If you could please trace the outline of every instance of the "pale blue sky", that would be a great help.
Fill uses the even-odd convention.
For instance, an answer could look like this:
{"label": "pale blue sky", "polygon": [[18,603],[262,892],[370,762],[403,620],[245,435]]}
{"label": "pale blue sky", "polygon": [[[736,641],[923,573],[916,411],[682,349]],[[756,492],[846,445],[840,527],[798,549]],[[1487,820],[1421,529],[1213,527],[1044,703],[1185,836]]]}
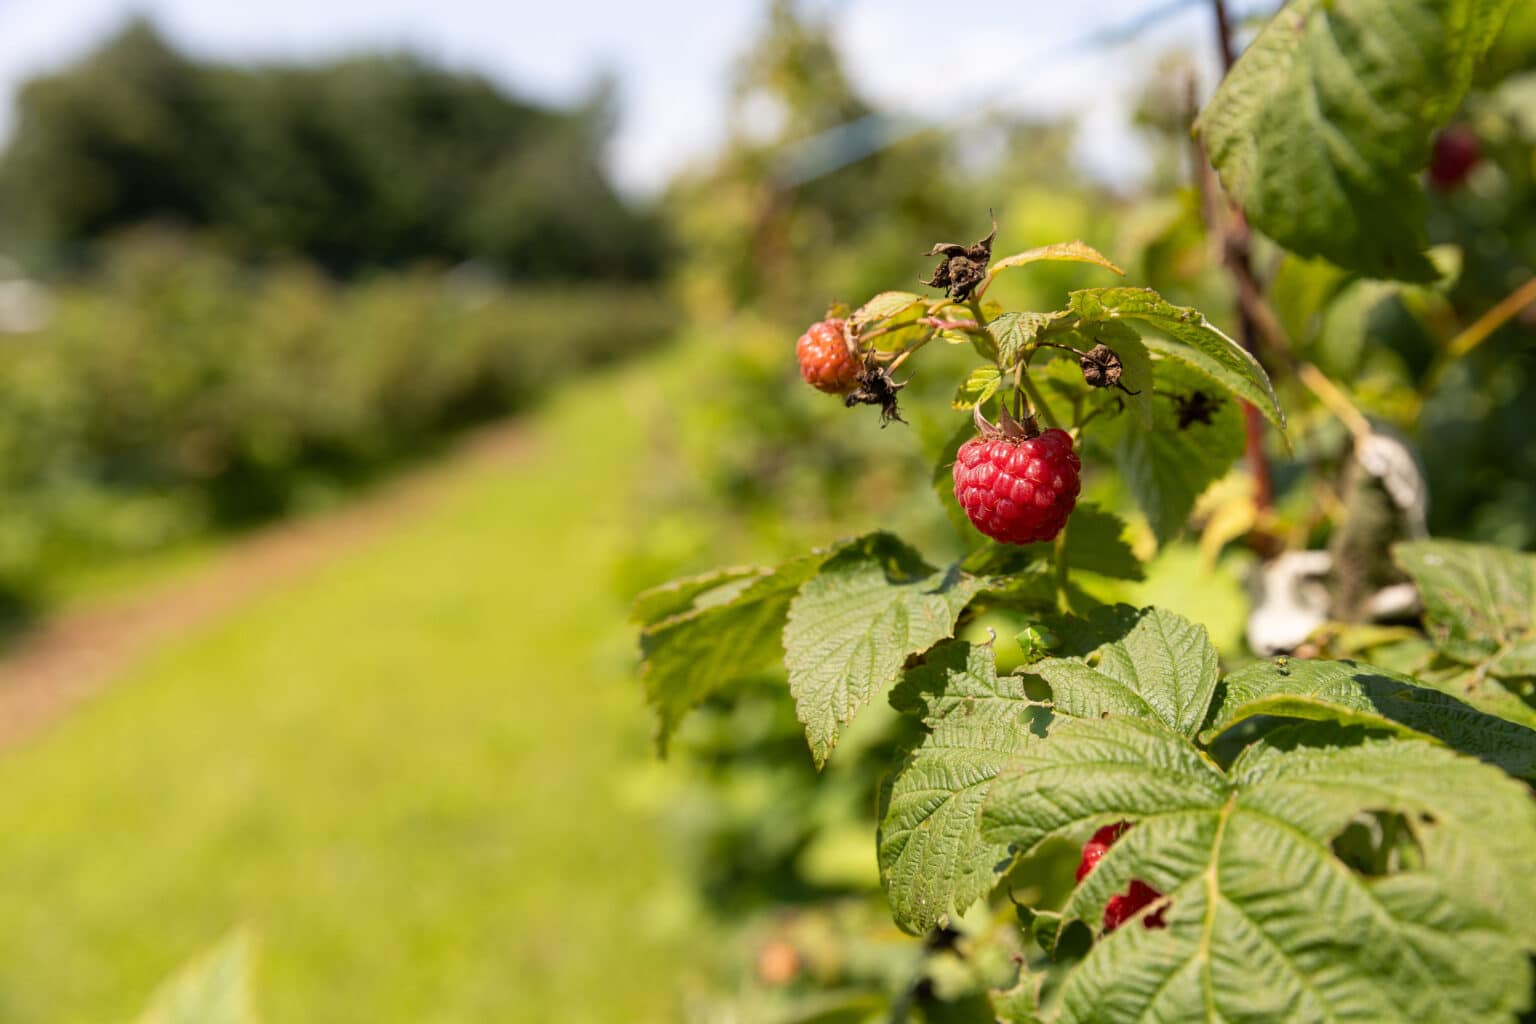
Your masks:
{"label": "pale blue sky", "polygon": [[[561,102],[580,97],[604,69],[618,76],[622,115],[609,159],[622,186],[638,195],[653,192],[674,172],[706,155],[726,134],[725,99],[733,60],[750,41],[766,7],[764,0],[510,0],[258,0],[0,0],[0,135],[9,127],[13,91],[26,77],[66,61],[97,42],[134,12],[150,14],[175,43],[193,53],[239,59],[320,57],[365,48],[409,48],[452,65],[476,69],[526,96]],[[1213,61],[1213,33],[1206,3],[1190,3],[1129,44],[1080,46],[1083,36],[1127,23],[1144,12],[1177,6],[1167,0],[981,0],[937,4],[930,0],[802,0],[831,17],[838,46],[857,84],[876,102],[900,113],[931,119],[952,116],[982,96],[1006,108],[1045,114],[1075,111],[1087,121],[1077,155],[1085,166],[1115,181],[1133,177],[1143,159],[1124,121],[1136,85],[1161,54],[1182,43],[1209,68]]]}

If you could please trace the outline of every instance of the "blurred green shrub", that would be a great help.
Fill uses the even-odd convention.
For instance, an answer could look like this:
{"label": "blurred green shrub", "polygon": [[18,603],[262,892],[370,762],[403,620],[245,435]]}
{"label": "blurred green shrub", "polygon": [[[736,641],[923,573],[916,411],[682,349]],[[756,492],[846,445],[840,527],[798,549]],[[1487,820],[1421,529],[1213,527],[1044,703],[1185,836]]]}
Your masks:
{"label": "blurred green shrub", "polygon": [[424,450],[456,427],[525,407],[561,376],[657,343],[669,332],[674,316],[658,290],[603,284],[510,290],[465,270],[389,272],[343,287],[303,262],[253,269],[178,236],[141,232],[108,249],[101,275],[57,287],[54,317],[43,331],[0,337],[0,582],[21,592],[58,567],[153,548],[219,527],[237,525],[300,508],[405,456]]}

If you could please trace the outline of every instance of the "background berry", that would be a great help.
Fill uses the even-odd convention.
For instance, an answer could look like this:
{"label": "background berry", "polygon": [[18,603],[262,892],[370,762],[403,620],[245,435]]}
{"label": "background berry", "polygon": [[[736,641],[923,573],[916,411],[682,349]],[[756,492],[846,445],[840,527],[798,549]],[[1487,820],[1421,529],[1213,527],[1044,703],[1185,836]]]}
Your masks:
{"label": "background berry", "polygon": [[1080,462],[1073,450],[1072,438],[1064,431],[1053,428],[1034,438],[1018,440],[999,435],[982,435],[961,446],[953,470],[955,496],[971,521],[983,535],[1004,543],[1023,544],[1051,540],[1062,528],[1073,509],[1080,490]]}
{"label": "background berry", "polygon": [[[1141,910],[1160,898],[1162,894],[1139,879],[1133,879],[1127,893],[1112,895],[1106,903],[1103,920],[1105,933],[1113,931]],[[1092,872],[1107,851],[1122,834],[1130,828],[1130,823],[1122,821],[1099,829],[1083,848],[1075,879],[1080,882]],[[1144,927],[1151,929],[1167,927],[1164,918],[1166,907],[1162,907],[1142,920]]]}
{"label": "background berry", "polygon": [[844,320],[830,319],[812,325],[797,341],[797,355],[802,376],[807,383],[824,392],[836,394],[846,394],[856,388],[861,367],[849,349],[844,336]]}
{"label": "background berry", "polygon": [[1100,828],[1083,848],[1081,860],[1076,872],[1076,879],[1079,883],[1091,872],[1116,839],[1130,827],[1126,821]]}
{"label": "background berry", "polygon": [[1462,186],[1472,171],[1480,162],[1482,157],[1481,146],[1478,136],[1470,126],[1464,123],[1449,125],[1434,137],[1431,160],[1428,169],[1428,177],[1431,185],[1439,192],[1454,192]]}
{"label": "background berry", "polygon": [[[1161,897],[1160,893],[1140,880],[1132,880],[1127,894],[1116,894],[1107,901],[1103,921],[1105,932],[1112,932],[1141,910]],[[1163,907],[1143,918],[1143,926],[1148,929],[1163,928],[1167,926],[1163,916],[1167,908]]]}

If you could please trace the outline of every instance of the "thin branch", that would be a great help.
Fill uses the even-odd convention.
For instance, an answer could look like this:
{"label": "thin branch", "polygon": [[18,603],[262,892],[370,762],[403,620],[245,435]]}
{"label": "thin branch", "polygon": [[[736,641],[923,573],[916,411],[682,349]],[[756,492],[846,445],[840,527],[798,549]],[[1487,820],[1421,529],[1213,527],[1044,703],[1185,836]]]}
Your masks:
{"label": "thin branch", "polygon": [[[1226,200],[1207,158],[1201,141],[1197,136],[1192,139],[1196,157],[1196,185],[1200,192],[1202,209],[1209,229],[1220,235],[1222,261],[1238,292],[1239,338],[1245,349],[1262,362],[1261,329],[1250,311],[1254,304],[1244,300],[1245,294],[1262,296],[1263,290],[1254,276],[1251,253],[1251,232],[1242,211]],[[1255,505],[1262,516],[1274,505],[1272,476],[1263,445],[1264,420],[1258,408],[1244,402],[1245,449],[1248,465],[1255,482]],[[1231,26],[1224,0],[1212,0],[1220,51],[1225,69],[1229,71],[1236,58],[1231,33]],[[1193,109],[1194,89],[1191,80],[1190,101]]]}
{"label": "thin branch", "polygon": [[1310,363],[1301,363],[1296,368],[1296,376],[1318,399],[1331,412],[1345,425],[1358,445],[1372,435],[1373,431],[1368,421],[1343,391],[1315,366]]}
{"label": "thin branch", "polygon": [[1452,363],[1478,346],[1510,319],[1536,300],[1536,276],[1532,276],[1451,340],[1431,367],[1421,388],[1421,394],[1426,396],[1432,393],[1445,369]]}
{"label": "thin branch", "polygon": [[1236,56],[1233,45],[1230,19],[1223,0],[1213,0],[1214,13],[1216,20],[1219,46],[1224,70],[1230,70],[1235,62]]}

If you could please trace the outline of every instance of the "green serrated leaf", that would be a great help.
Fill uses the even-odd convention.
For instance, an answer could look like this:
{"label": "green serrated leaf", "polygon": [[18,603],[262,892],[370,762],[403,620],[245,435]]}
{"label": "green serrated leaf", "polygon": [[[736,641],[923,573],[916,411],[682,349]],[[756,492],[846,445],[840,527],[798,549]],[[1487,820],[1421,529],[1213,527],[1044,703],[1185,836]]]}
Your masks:
{"label": "green serrated leaf", "polygon": [[[1113,714],[1155,719],[1185,735],[1193,736],[1203,723],[1216,685],[1219,669],[1218,658],[1204,627],[1157,607],[1138,610],[1122,605],[1097,611],[1085,626],[1098,632],[1100,642],[1079,656],[1046,658],[1030,666],[1029,671],[1043,678],[1051,687],[1054,707],[1064,714],[1086,719]],[[1082,632],[1075,634],[1073,648],[1082,650]]]}
{"label": "green serrated leaf", "polygon": [[1252,224],[1293,252],[1321,256],[1368,276],[1427,281],[1437,276],[1433,265],[1424,255],[1426,206],[1416,173],[1429,161],[1432,132],[1451,116],[1467,90],[1476,63],[1489,46],[1513,0],[1289,0],[1234,64],[1197,123],[1213,166]]}
{"label": "green serrated leaf", "polygon": [[1285,418],[1266,372],[1244,348],[1208,321],[1197,309],[1172,305],[1152,289],[1122,287],[1082,290],[1070,293],[1069,308],[1087,322],[1132,319],[1149,325],[1167,337],[1148,335],[1142,339],[1151,353],[1178,360],[1208,377],[1212,382],[1257,407],[1278,430],[1285,431]]}
{"label": "green serrated leaf", "polygon": [[[1526,956],[1536,942],[1529,851],[1536,842],[1536,807],[1525,788],[1490,766],[1423,742],[1370,736],[1329,723],[1278,729],[1246,751],[1224,776],[1186,739],[1156,721],[1116,717],[1083,720],[1057,717],[1045,740],[1029,744],[996,779],[982,807],[982,836],[1027,852],[1052,835],[1086,833],[1115,820],[1133,823],[1070,897],[1063,915],[1098,927],[1108,900],[1138,878],[1163,895],[1161,929],[1132,922],[1101,938],[1062,983],[1059,1020],[1506,1020],[1528,1000],[1531,970]],[[1402,815],[1418,853],[1410,867],[1365,877],[1337,856],[1331,843],[1354,821],[1368,812]]]}
{"label": "green serrated leaf", "polygon": [[988,401],[1000,389],[1002,382],[1002,373],[994,364],[975,368],[958,389],[952,403],[956,410],[969,410]]}
{"label": "green serrated leaf", "polygon": [[920,933],[953,919],[990,891],[1009,860],[1005,844],[983,842],[978,831],[978,811],[994,773],[1030,739],[1032,729],[1042,730],[1049,710],[1025,697],[1019,677],[997,677],[993,647],[956,641],[936,646],[923,665],[909,672],[891,696],[892,705],[923,720],[928,732],[906,752],[882,790],[878,850],[880,868],[896,923],[909,932]]}
{"label": "green serrated leaf", "polygon": [[1392,551],[1399,565],[1414,579],[1424,603],[1426,626],[1433,641],[1446,656],[1500,678],[1536,676],[1536,555],[1510,551],[1491,546],[1451,541],[1416,541],[1397,544]]}
{"label": "green serrated leaf", "polygon": [[1523,777],[1536,778],[1536,731],[1484,712],[1463,701],[1391,671],[1349,661],[1284,659],[1253,664],[1225,678],[1223,700],[1206,735],[1208,741],[1245,721],[1260,715],[1341,722],[1390,729],[1402,734],[1429,737]]}
{"label": "green serrated leaf", "polygon": [[137,1020],[137,1024],[256,1024],[258,1019],[251,989],[251,942],[245,934],[237,933],[183,967],[161,985]]}
{"label": "green serrated leaf", "polygon": [[[1138,581],[1144,579],[1144,569],[1124,535],[1127,528],[1125,520],[1093,503],[1081,503],[1076,506],[1065,528],[1066,561],[1072,571],[1088,571],[1111,578]],[[1023,545],[1023,549],[1046,563],[1054,558],[1054,543]]]}
{"label": "green serrated leaf", "polygon": [[1017,985],[1005,991],[994,992],[991,997],[997,1020],[1013,1024],[1043,1024],[1046,1018],[1041,1014],[1040,1001],[1041,975],[1022,970]]}
{"label": "green serrated leaf", "polygon": [[780,638],[792,596],[838,547],[797,558],[775,569],[729,569],[664,585],[637,597],[634,614],[641,622],[642,684],[656,715],[656,741],[661,752],[682,717],[702,700],[731,683],[767,669],[781,657]]}
{"label": "green serrated leaf", "polygon": [[953,569],[938,571],[924,561],[918,553],[890,534],[878,533],[859,538],[827,561],[790,602],[783,638],[790,690],[817,766],[824,765],[837,741],[840,729],[877,693],[896,680],[906,658],[951,635],[959,613],[987,582]]}
{"label": "green serrated leaf", "polygon": [[1067,315],[1063,312],[1042,313],[1038,312],[1004,312],[988,323],[988,331],[995,340],[997,348],[997,362],[1004,367],[1012,367],[1025,347],[1036,342],[1051,324]]}
{"label": "green serrated leaf", "polygon": [[1243,421],[1237,404],[1229,398],[1218,398],[1205,423],[1193,418],[1181,424],[1179,406],[1170,396],[1189,397],[1198,391],[1211,395],[1207,380],[1179,364],[1163,360],[1153,364],[1159,395],[1153,405],[1154,426],[1148,431],[1122,417],[1110,420],[1097,432],[1112,449],[1117,467],[1146,516],[1160,544],[1181,531],[1196,501],[1211,483],[1221,478],[1244,450]]}
{"label": "green serrated leaf", "polygon": [[897,291],[887,291],[876,295],[856,310],[849,318],[855,327],[861,328],[875,322],[888,319],[906,312],[916,305],[925,305],[927,301],[923,296],[909,292]]}
{"label": "green serrated leaf", "polygon": [[1536,709],[1515,691],[1527,688],[1531,680],[1527,675],[1502,682],[1476,668],[1469,668],[1447,660],[1438,659],[1429,667],[1421,670],[1415,666],[1415,677],[1421,684],[1463,700],[1482,711],[1526,727],[1536,729]]}
{"label": "green serrated leaf", "polygon": [[1073,262],[1091,263],[1108,269],[1124,277],[1124,271],[1096,250],[1080,241],[1074,241],[1052,244],[1031,249],[993,261],[988,271],[989,279],[1004,270],[1040,261]]}
{"label": "green serrated leaf", "polygon": [[727,602],[752,582],[772,572],[759,567],[723,567],[701,575],[670,581],[643,592],[636,597],[631,609],[631,620],[642,627],[654,626],[666,618],[684,613],[696,607],[704,607]]}

